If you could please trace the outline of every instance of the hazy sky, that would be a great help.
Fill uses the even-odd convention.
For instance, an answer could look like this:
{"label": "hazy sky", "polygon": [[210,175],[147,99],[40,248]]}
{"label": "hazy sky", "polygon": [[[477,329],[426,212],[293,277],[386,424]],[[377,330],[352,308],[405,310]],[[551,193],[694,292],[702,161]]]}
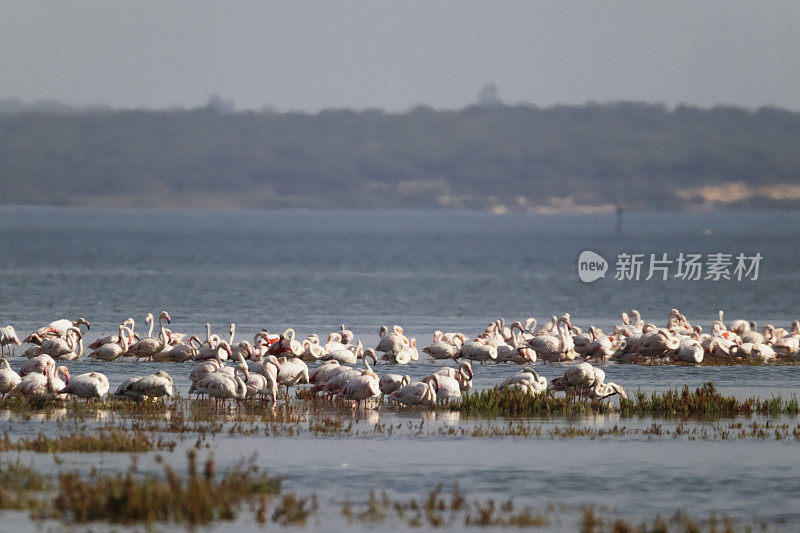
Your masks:
{"label": "hazy sky", "polygon": [[475,1],[310,2],[160,1],[0,1],[0,98],[18,97],[24,100],[55,99],[74,104],[100,103],[123,107],[198,106],[215,93],[234,101],[238,109],[274,108],[309,110],[331,107],[406,109],[419,103],[454,109],[475,101],[481,87],[493,81],[506,103],[529,102],[541,106],[630,99],[671,104],[684,103],[706,106],[719,103],[749,106],[772,105],[800,110],[800,2],[668,1],[593,2]]}

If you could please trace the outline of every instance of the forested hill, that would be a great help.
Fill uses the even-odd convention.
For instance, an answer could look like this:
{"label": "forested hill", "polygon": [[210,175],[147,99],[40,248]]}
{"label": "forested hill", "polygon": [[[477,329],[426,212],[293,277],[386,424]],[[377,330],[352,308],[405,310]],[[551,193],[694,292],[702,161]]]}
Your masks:
{"label": "forested hill", "polygon": [[768,108],[753,111],[724,107],[705,109],[626,103],[540,109],[532,106],[476,106],[457,111],[439,111],[421,106],[401,115],[374,111],[327,110],[316,114],[263,112],[224,113],[208,108],[172,111],[0,112],[0,170],[3,204],[180,205],[267,207],[316,206],[341,207],[453,207],[549,210],[604,210],[619,205],[629,208],[677,208],[695,205],[795,206],[800,204],[800,113]]}

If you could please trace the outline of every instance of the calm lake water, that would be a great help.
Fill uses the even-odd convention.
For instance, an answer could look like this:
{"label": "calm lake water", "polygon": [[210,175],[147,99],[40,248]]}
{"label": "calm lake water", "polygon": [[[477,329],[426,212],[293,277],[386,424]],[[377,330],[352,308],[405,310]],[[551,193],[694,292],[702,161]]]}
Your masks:
{"label": "calm lake water", "polygon": [[[323,336],[345,323],[368,346],[374,346],[381,324],[400,324],[425,347],[436,329],[477,334],[492,319],[516,320],[535,315],[540,324],[554,314],[570,312],[575,325],[609,328],[620,321],[620,312],[638,307],[646,321],[663,324],[671,306],[707,328],[722,307],[727,319],[744,318],[787,327],[799,314],[800,213],[626,213],[622,233],[616,233],[614,215],[568,216],[495,215],[467,212],[380,211],[155,211],[0,207],[4,244],[0,252],[0,324],[12,323],[21,336],[56,318],[86,316],[93,324],[87,343],[131,315],[141,323],[146,312],[170,311],[175,331],[200,334],[206,321],[225,338],[229,323],[237,322],[237,333],[248,339],[263,327],[276,332],[292,325],[300,338],[314,331]],[[223,465],[257,451],[262,466],[285,475],[288,489],[334,497],[366,498],[369,487],[385,487],[394,494],[425,495],[439,483],[458,481],[470,496],[512,497],[525,503],[605,504],[618,510],[623,516],[649,518],[681,508],[703,517],[715,512],[794,529],[800,524],[800,450],[797,441],[703,441],[639,436],[594,439],[485,439],[399,436],[395,438],[216,437],[211,449]],[[649,367],[609,365],[605,374],[628,389],[658,390],[713,381],[726,393],[745,396],[795,393],[800,382],[800,367]],[[614,280],[616,256],[622,252],[650,254],[709,253],[762,255],[758,281]],[[191,366],[127,362],[100,363],[85,360],[68,364],[73,375],[93,368],[108,374],[113,389],[124,378],[165,368],[185,395]],[[578,280],[577,258],[582,250],[596,251],[611,263],[605,278],[588,284]],[[476,367],[476,387],[490,386],[518,369],[510,365]],[[54,422],[0,422],[0,432],[11,428],[13,434],[60,431]],[[433,368],[423,363],[399,368],[389,364],[375,369],[423,376]],[[65,466],[88,469],[98,461],[90,455],[65,454]],[[128,458],[105,453],[99,461],[106,469],[127,469]],[[424,415],[386,410],[380,419],[418,420]],[[563,367],[548,365],[541,372],[549,379],[563,373]],[[614,425],[614,420],[555,422]],[[441,415],[435,424],[464,423]],[[177,464],[186,460],[181,452],[174,453]]]}

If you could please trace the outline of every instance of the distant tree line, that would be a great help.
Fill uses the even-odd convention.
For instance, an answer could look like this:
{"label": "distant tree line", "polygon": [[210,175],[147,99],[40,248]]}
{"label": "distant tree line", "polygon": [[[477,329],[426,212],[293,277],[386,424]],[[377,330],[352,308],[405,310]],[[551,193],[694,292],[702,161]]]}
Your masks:
{"label": "distant tree line", "polygon": [[566,198],[576,205],[620,205],[632,208],[677,208],[692,200],[680,191],[738,181],[751,186],[800,185],[800,113],[768,107],[753,111],[728,107],[705,109],[633,103],[538,108],[534,106],[478,105],[455,111],[440,111],[420,106],[400,115],[378,111],[330,110],[315,114],[264,112],[223,112],[211,106],[199,109],[158,111],[101,109],[73,112],[0,110],[0,177],[2,181],[2,203],[47,204],[162,205],[389,207],[437,206],[481,208],[502,205],[521,208],[548,205]]}

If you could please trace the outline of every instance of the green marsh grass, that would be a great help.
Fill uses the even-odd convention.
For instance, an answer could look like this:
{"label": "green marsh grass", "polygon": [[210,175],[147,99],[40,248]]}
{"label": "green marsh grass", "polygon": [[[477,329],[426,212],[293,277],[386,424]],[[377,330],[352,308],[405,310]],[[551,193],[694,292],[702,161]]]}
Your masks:
{"label": "green marsh grass", "polygon": [[780,415],[797,415],[800,410],[796,396],[786,401],[779,396],[765,400],[752,397],[740,400],[733,396],[724,396],[717,390],[712,382],[708,382],[693,391],[687,385],[680,390],[673,389],[663,392],[655,392],[648,395],[639,391],[627,399],[620,399],[619,408],[620,415],[643,415],[686,418],[720,418],[754,414],[775,416]]}
{"label": "green marsh grass", "polygon": [[617,408],[612,402],[596,399],[578,399],[571,397],[556,396],[551,392],[531,396],[516,390],[501,390],[496,388],[465,393],[460,402],[451,405],[450,409],[467,415],[498,416],[551,417],[618,412],[623,416],[651,416],[708,419],[758,414],[771,416],[786,415],[797,415],[800,411],[796,396],[786,400],[779,396],[765,400],[753,397],[740,400],[733,396],[723,396],[711,381],[692,391],[688,386],[663,392],[654,392],[648,395],[639,390],[627,399],[620,398]]}
{"label": "green marsh grass", "polygon": [[518,390],[503,390],[495,388],[464,393],[460,402],[451,405],[449,409],[468,415],[515,416],[534,416],[538,417],[557,416],[567,416],[580,414],[601,413],[609,413],[613,411],[610,403],[599,400],[578,400],[571,397],[556,396],[550,391],[532,396]]}
{"label": "green marsh grass", "polygon": [[165,439],[161,437],[151,436],[143,432],[134,432],[122,430],[109,430],[91,434],[73,433],[50,438],[42,433],[33,438],[20,438],[13,441],[6,432],[0,440],[0,452],[11,451],[30,451],[46,453],[85,452],[91,453],[102,452],[146,452],[158,450],[163,451],[172,451],[176,445],[175,441]]}
{"label": "green marsh grass", "polygon": [[449,495],[443,493],[441,483],[421,502],[413,498],[406,500],[391,498],[384,492],[378,497],[375,490],[371,490],[367,501],[360,506],[346,499],[341,505],[341,514],[350,523],[357,522],[370,525],[403,520],[409,527],[431,527],[436,528],[459,523],[471,527],[543,527],[549,525],[550,519],[543,513],[534,513],[530,507],[517,508],[511,499],[497,505],[493,499],[469,502],[459,489],[458,484],[454,484],[452,491]]}
{"label": "green marsh grass", "polygon": [[139,476],[132,468],[124,474],[111,475],[95,473],[91,476],[83,477],[76,473],[61,473],[58,480],[58,493],[54,501],[54,507],[64,521],[82,523],[96,521],[105,521],[113,523],[162,522],[168,521],[195,524],[204,524],[219,520],[230,520],[235,518],[239,506],[249,502],[255,504],[262,496],[279,494],[280,490],[280,479],[268,476],[251,462],[241,463],[228,473],[216,474],[213,460],[207,460],[200,471],[194,451],[188,451],[188,475],[183,479],[168,463],[164,467],[164,478],[149,476]]}
{"label": "green marsh grass", "polygon": [[50,488],[50,480],[31,467],[23,465],[19,460],[13,462],[8,461],[0,463],[0,509],[27,510],[34,510],[43,506],[45,502],[41,497],[42,493]]}

